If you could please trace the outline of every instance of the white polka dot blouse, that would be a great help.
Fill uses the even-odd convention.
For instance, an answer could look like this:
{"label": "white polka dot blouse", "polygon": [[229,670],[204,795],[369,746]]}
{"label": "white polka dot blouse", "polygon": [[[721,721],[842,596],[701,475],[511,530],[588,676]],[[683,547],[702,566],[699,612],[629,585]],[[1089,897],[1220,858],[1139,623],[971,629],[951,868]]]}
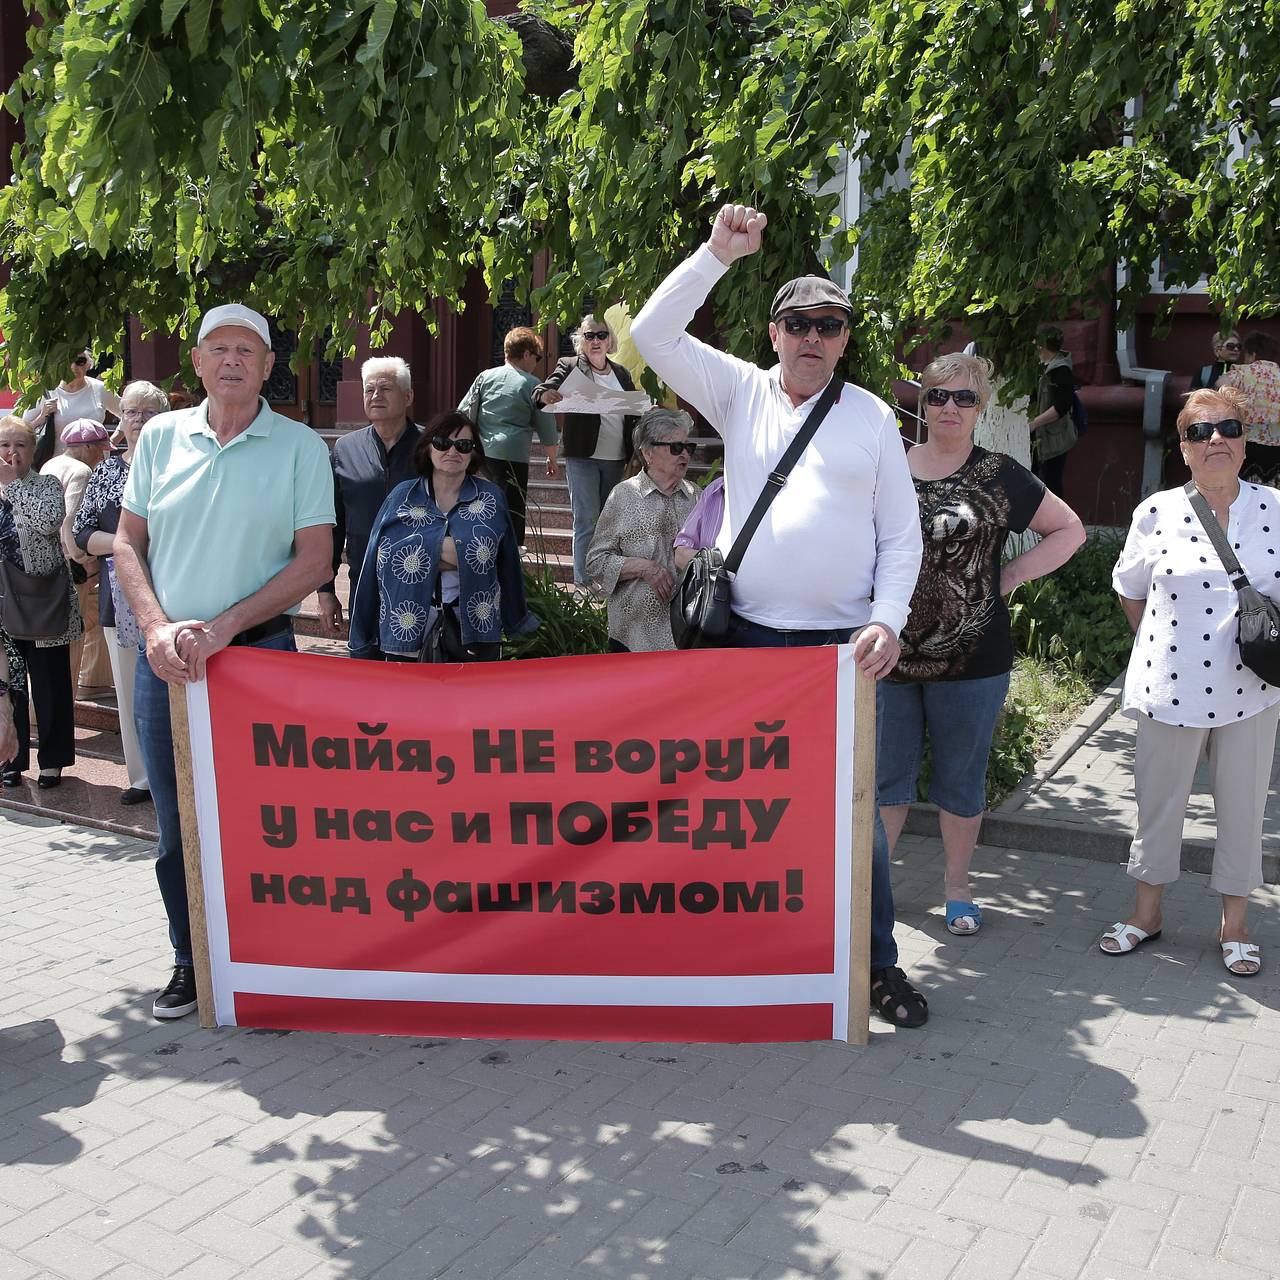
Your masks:
{"label": "white polka dot blouse", "polygon": [[[1113,589],[1129,599],[1146,599],[1146,609],[1136,634],[1125,681],[1123,711],[1181,727],[1212,727],[1248,718],[1280,701],[1280,689],[1264,682],[1241,663],[1237,639],[1237,595],[1182,487],[1152,495],[1137,506],[1123,551],[1113,571]],[[1227,536],[1252,584],[1261,593],[1280,602],[1280,491],[1244,482],[1230,510]]]}

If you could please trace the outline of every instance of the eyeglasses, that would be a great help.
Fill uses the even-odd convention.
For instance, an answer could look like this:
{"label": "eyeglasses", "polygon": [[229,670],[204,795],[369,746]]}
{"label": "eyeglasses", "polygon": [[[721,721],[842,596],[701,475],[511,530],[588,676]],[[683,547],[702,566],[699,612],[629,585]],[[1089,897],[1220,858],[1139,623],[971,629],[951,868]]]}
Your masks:
{"label": "eyeglasses", "polygon": [[932,387],[925,393],[925,400],[928,405],[939,407],[944,406],[949,400],[953,400],[958,408],[972,408],[977,406],[979,402],[979,395],[973,389],[965,389],[953,390],[941,387]]}
{"label": "eyeglasses", "polygon": [[1241,343],[1237,341],[1225,341],[1220,344],[1221,349],[1226,350],[1239,350],[1241,347]]}
{"label": "eyeglasses", "polygon": [[657,448],[666,447],[676,458],[682,453],[686,453],[691,457],[696,453],[697,445],[691,441],[657,441],[650,447]]}
{"label": "eyeglasses", "polygon": [[122,408],[119,416],[122,420],[146,422],[158,412],[156,410],[136,408]]}
{"label": "eyeglasses", "polygon": [[442,453],[455,449],[461,455],[465,456],[471,454],[477,446],[473,440],[436,435],[431,438],[431,446]]}
{"label": "eyeglasses", "polygon": [[583,331],[582,336],[583,341],[590,341],[594,340],[605,341],[609,339],[610,335],[609,330],[602,330],[598,331]]}
{"label": "eyeglasses", "polygon": [[75,358],[72,362],[72,364],[77,366],[82,365],[88,365],[90,361],[88,356],[82,355]]}
{"label": "eyeglasses", "polygon": [[1244,429],[1241,421],[1235,418],[1214,422],[1197,422],[1188,425],[1183,438],[1188,442],[1203,443],[1210,440],[1215,430],[1225,439],[1235,439],[1241,437]]}
{"label": "eyeglasses", "polygon": [[782,319],[783,330],[790,336],[803,336],[808,334],[811,328],[816,329],[817,334],[823,338],[834,337],[843,332],[847,326],[847,321],[840,317],[828,317],[814,318],[797,315],[784,315]]}

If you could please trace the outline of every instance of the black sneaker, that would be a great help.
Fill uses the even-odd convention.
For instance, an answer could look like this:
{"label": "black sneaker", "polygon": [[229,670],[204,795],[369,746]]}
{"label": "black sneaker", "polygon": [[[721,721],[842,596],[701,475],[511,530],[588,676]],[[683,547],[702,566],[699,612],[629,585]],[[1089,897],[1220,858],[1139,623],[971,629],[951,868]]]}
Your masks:
{"label": "black sneaker", "polygon": [[153,1005],[153,1015],[158,1019],[174,1019],[182,1017],[196,1010],[197,1006],[197,992],[193,965],[175,965],[172,976],[166,988],[155,999]]}
{"label": "black sneaker", "polygon": [[150,790],[148,789],[130,786],[121,793],[119,798],[121,805],[130,806],[145,803],[150,803],[152,799]]}

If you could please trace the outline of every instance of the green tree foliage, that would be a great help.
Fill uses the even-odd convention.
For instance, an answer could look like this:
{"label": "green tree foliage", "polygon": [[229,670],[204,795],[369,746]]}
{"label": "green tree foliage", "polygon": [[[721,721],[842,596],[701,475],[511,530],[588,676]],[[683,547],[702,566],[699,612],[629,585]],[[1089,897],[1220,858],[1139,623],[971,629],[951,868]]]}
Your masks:
{"label": "green tree foliage", "polygon": [[[27,140],[0,212],[17,270],[0,316],[18,380],[40,380],[88,336],[105,345],[127,310],[158,329],[189,321],[206,299],[237,293],[280,315],[301,310],[309,337],[457,293],[469,263],[482,262],[492,287],[529,278],[533,252],[549,249],[555,270],[533,301],[542,313],[570,320],[586,299],[642,301],[676,261],[705,238],[712,212],[728,198],[754,202],[771,217],[765,251],[732,271],[714,295],[728,346],[757,357],[769,298],[785,277],[859,253],[853,372],[877,386],[891,376],[894,343],[919,328],[960,316],[1017,383],[1032,371],[1028,334],[1040,319],[1109,299],[1111,264],[1130,262],[1130,282],[1115,298],[1122,322],[1132,314],[1158,261],[1172,282],[1207,278],[1211,300],[1227,314],[1280,308],[1280,179],[1277,172],[1280,0],[914,0],[527,0],[526,9],[573,38],[575,85],[552,99],[524,91],[519,42],[467,0],[355,0],[342,9],[299,0],[78,0],[71,11],[35,0],[44,22],[32,32],[33,58],[7,102],[24,116]],[[832,181],[847,149],[864,165],[863,189],[880,193],[853,231],[840,230]]]}
{"label": "green tree foliage", "polygon": [[492,179],[519,136],[519,41],[472,0],[353,0],[338,6],[306,0],[79,0],[69,8],[52,0],[32,0],[41,22],[28,30],[32,57],[6,103],[23,118],[26,142],[15,157],[16,179],[0,196],[0,221],[15,270],[0,312],[12,378],[31,385],[63,373],[70,352],[87,341],[119,350],[123,315],[138,314],[145,328],[186,332],[207,302],[240,298],[285,318],[300,315],[303,350],[333,324],[341,336],[360,320],[378,327],[403,307],[428,308],[433,295],[455,296],[465,280],[477,226],[493,224],[500,210]]}

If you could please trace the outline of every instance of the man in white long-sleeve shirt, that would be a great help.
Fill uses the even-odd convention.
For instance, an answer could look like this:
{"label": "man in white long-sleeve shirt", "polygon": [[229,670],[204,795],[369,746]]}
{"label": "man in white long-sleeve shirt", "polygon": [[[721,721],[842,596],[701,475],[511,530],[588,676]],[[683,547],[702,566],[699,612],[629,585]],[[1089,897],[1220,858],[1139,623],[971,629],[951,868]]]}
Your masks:
{"label": "man in white long-sleeve shirt", "polygon": [[[862,388],[846,383],[755,533],[732,585],[733,623],[729,642],[739,647],[784,647],[841,643],[853,638],[859,668],[878,680],[892,670],[899,656],[898,634],[906,619],[922,556],[918,505],[894,414],[881,400]],[[847,346],[850,303],[839,287],[820,277],[804,276],[783,286],[774,299],[768,333],[780,363],[769,371],[714,349],[686,332],[699,306],[736,260],[758,251],[767,218],[750,207],[729,204],[718,213],[709,241],[667,278],[632,323],[632,339],[649,366],[720,431],[725,445],[726,506],[717,544],[726,556],[767,480],[828,384]],[[897,1026],[919,1026],[927,1019],[927,1004],[898,967],[887,844],[877,815],[873,851],[871,971],[873,1007]]]}

